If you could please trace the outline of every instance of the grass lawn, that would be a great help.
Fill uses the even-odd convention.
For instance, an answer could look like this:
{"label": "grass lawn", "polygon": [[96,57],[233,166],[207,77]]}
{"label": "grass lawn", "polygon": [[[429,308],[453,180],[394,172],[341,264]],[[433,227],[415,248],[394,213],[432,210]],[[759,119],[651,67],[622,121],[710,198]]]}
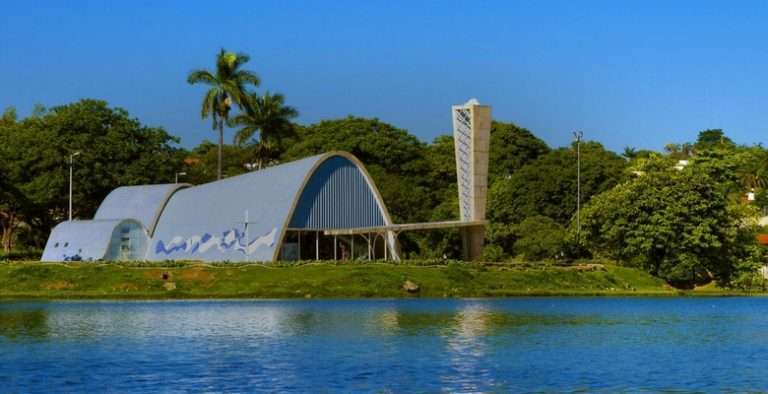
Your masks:
{"label": "grass lawn", "polygon": [[[173,263],[144,264],[118,263],[69,263],[12,262],[0,264],[0,298],[42,298],[55,299],[78,298],[282,298],[437,297],[495,297],[537,295],[622,295],[735,294],[729,291],[710,287],[703,291],[681,292],[670,287],[663,281],[639,270],[609,264],[568,267],[531,264],[501,264],[455,263],[431,266],[420,263],[365,263],[337,264],[326,262],[296,264],[292,265]],[[402,286],[408,280],[418,285],[418,291],[406,291]]]}

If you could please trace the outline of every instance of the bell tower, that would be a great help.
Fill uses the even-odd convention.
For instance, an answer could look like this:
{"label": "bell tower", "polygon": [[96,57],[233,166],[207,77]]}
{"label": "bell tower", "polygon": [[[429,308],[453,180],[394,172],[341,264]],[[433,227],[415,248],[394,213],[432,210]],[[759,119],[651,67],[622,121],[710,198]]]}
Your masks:
{"label": "bell tower", "polygon": [[[476,222],[485,221],[488,183],[488,170],[491,118],[491,106],[482,105],[474,98],[462,105],[456,105],[452,107],[453,132],[454,139],[460,212],[461,222]],[[462,227],[462,241],[465,260],[477,260],[481,257],[484,240],[484,225]]]}

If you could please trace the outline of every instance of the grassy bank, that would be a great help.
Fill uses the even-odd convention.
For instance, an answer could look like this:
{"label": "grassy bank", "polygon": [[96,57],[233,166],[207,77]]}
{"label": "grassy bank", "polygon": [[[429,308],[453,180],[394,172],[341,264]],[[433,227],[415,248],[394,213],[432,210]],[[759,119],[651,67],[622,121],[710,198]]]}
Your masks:
{"label": "grassy bank", "polygon": [[[177,263],[149,266],[144,264],[88,263],[48,264],[35,262],[0,263],[0,297],[5,298],[243,298],[294,298],[415,297],[495,297],[529,295],[673,295],[679,293],[660,280],[638,270],[610,265],[588,265],[572,267],[525,265],[500,265],[453,263],[445,265],[389,264],[382,263],[348,264],[313,263],[295,265],[223,264]],[[418,290],[404,290],[406,280],[418,286]],[[706,294],[719,294],[723,291],[709,288]]]}

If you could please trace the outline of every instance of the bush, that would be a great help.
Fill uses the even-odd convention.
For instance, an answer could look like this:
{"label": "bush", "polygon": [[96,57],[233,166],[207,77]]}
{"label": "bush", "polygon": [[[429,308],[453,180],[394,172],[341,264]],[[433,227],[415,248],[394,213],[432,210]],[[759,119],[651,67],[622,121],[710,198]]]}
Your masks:
{"label": "bush", "polygon": [[505,255],[504,251],[501,246],[494,244],[488,244],[484,246],[482,256],[482,260],[488,262],[499,262],[505,259]]}
{"label": "bush", "polygon": [[513,247],[514,253],[528,260],[535,260],[550,259],[554,258],[562,251],[565,234],[565,229],[552,219],[544,216],[533,216],[526,219],[517,226],[515,230],[517,237]]}
{"label": "bush", "polygon": [[6,253],[0,251],[0,261],[7,261],[32,260],[39,261],[42,255],[42,251],[37,249],[27,250],[13,251]]}

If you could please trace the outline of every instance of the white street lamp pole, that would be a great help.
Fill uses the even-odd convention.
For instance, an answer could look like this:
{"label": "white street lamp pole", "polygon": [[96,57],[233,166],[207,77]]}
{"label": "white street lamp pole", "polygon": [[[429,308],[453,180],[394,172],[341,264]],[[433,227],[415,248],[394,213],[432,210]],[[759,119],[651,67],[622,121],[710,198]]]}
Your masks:
{"label": "white street lamp pole", "polygon": [[179,181],[179,176],[185,176],[188,174],[185,172],[176,172],[175,177],[175,183],[178,183]]}
{"label": "white street lamp pole", "polygon": [[73,165],[74,157],[79,155],[81,151],[77,151],[69,156],[69,202],[68,217],[69,221],[72,221],[72,207],[73,185]]}
{"label": "white street lamp pole", "polygon": [[577,215],[576,219],[577,223],[576,234],[576,240],[577,248],[580,244],[580,143],[583,137],[583,131],[578,131],[573,133],[576,140],[577,156],[577,196],[576,200],[577,206]]}

